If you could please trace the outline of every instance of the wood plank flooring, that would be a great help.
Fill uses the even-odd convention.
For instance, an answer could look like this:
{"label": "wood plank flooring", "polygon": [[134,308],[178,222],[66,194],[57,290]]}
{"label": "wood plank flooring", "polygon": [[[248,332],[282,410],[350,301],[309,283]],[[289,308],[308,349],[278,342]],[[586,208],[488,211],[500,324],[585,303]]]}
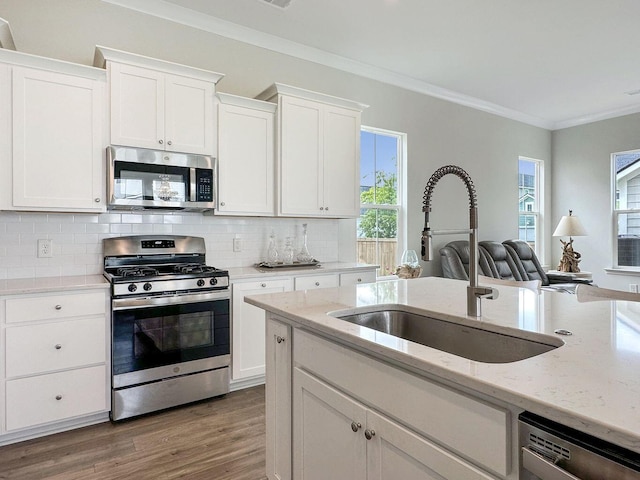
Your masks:
{"label": "wood plank flooring", "polygon": [[264,385],[230,393],[223,398],[213,399],[113,424],[109,422],[6,446],[0,448],[0,479],[41,480],[114,480],[118,479],[137,480],[165,480],[178,478],[192,480],[265,480],[265,425]]}

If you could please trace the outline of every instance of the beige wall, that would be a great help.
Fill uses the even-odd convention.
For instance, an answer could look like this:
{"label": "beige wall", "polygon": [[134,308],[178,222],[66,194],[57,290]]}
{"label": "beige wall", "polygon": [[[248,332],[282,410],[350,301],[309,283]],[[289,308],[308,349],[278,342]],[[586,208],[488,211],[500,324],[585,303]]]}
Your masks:
{"label": "beige wall", "polygon": [[[553,205],[551,212],[551,221],[553,226],[571,209],[579,216],[589,236],[574,238],[574,248],[582,254],[581,269],[593,272],[595,282],[602,286],[627,290],[630,283],[640,284],[640,277],[631,275],[607,274],[604,269],[612,266],[612,245],[613,239],[611,177],[611,153],[636,149],[640,149],[640,114],[634,114],[553,132],[553,178],[558,179],[554,184],[552,193]],[[558,238],[552,238],[553,258],[559,261],[561,245]]]}
{"label": "beige wall", "polygon": [[[419,250],[419,237],[423,222],[422,195],[427,180],[435,169],[446,164],[456,164],[467,170],[473,178],[478,194],[481,239],[503,240],[517,236],[517,157],[521,155],[545,160],[548,183],[551,170],[551,135],[549,131],[517,122],[295,58],[94,0],[3,0],[0,4],[0,16],[9,21],[19,51],[91,65],[96,44],[216,71],[227,75],[219,84],[219,91],[252,97],[276,81],[358,101],[370,105],[363,115],[363,124],[408,133],[408,248]],[[453,177],[443,179],[434,191],[432,228],[459,228],[468,224],[467,196],[460,181]],[[355,255],[355,242],[341,254],[342,259]],[[426,274],[439,272],[439,264],[426,266]],[[436,246],[451,241],[454,237],[438,237]],[[353,221],[340,231],[353,232]]]}

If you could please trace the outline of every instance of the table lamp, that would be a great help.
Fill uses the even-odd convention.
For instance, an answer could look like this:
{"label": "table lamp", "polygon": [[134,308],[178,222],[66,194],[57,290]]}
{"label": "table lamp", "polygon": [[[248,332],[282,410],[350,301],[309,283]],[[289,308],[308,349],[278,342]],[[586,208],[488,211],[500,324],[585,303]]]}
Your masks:
{"label": "table lamp", "polygon": [[569,210],[569,215],[562,217],[555,230],[552,236],[568,236],[570,241],[566,242],[560,239],[563,246],[563,253],[559,264],[556,270],[563,272],[571,272],[576,273],[581,271],[578,265],[582,255],[573,249],[573,236],[586,236],[587,234],[578,217],[572,215],[572,210]]}

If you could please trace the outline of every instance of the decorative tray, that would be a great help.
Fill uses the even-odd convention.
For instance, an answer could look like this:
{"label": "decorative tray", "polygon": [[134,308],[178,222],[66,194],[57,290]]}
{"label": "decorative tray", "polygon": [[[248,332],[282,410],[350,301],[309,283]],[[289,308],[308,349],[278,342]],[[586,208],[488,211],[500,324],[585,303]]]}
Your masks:
{"label": "decorative tray", "polygon": [[262,262],[255,264],[255,268],[265,268],[269,269],[286,268],[311,267],[316,267],[320,266],[320,262],[314,259],[314,260],[307,262],[303,262],[295,261],[291,264],[286,264],[282,262]]}

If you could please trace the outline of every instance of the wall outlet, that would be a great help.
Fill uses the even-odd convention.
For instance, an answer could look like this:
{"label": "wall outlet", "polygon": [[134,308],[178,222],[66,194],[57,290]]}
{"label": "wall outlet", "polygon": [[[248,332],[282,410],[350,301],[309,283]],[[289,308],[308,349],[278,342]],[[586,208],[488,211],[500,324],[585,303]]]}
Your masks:
{"label": "wall outlet", "polygon": [[37,256],[40,258],[50,258],[53,256],[52,247],[52,239],[39,239],[37,243],[38,249]]}
{"label": "wall outlet", "polygon": [[236,252],[241,252],[242,248],[242,239],[237,237],[233,239],[233,251]]}
{"label": "wall outlet", "polygon": [[629,291],[633,293],[638,293],[638,284],[629,284]]}

